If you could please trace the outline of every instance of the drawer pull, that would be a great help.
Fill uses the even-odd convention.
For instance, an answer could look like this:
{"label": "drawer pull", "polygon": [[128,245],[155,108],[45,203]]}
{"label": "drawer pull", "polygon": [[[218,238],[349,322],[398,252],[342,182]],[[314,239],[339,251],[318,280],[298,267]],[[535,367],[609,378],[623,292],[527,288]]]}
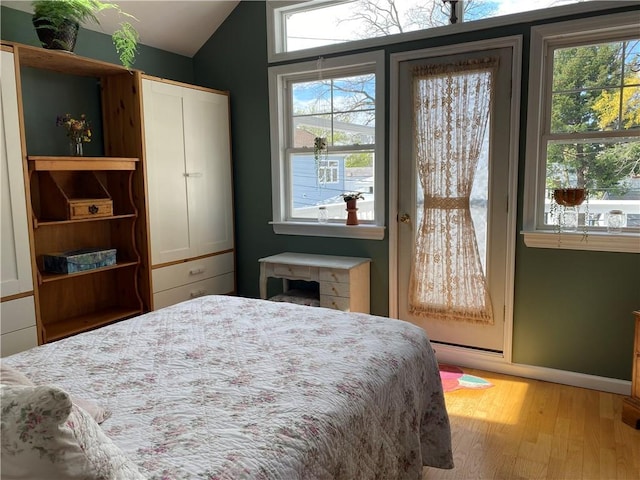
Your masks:
{"label": "drawer pull", "polygon": [[203,174],[199,172],[186,172],[182,175],[185,177],[190,178],[199,178],[203,176]]}
{"label": "drawer pull", "polygon": [[205,272],[205,268],[203,267],[197,267],[189,270],[189,275],[196,275],[201,274]]}
{"label": "drawer pull", "polygon": [[205,295],[206,291],[203,289],[199,290],[190,292],[190,298],[196,298]]}
{"label": "drawer pull", "polygon": [[335,287],[332,287],[332,290],[337,296],[338,292]]}
{"label": "drawer pull", "polygon": [[99,209],[100,208],[95,205],[90,205],[88,208],[88,210],[90,214],[94,214],[98,213]]}

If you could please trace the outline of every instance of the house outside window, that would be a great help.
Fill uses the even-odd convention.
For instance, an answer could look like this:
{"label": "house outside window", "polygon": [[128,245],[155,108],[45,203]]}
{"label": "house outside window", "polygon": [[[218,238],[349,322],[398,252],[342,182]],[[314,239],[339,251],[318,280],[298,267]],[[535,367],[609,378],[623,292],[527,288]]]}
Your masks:
{"label": "house outside window", "polygon": [[334,160],[330,160],[326,161],[320,161],[318,169],[318,183],[322,185],[333,184],[338,183],[339,179],[339,162]]}
{"label": "house outside window", "polygon": [[[384,122],[384,56],[382,51],[273,67],[269,67],[272,153],[273,203],[273,224],[275,233],[377,239],[384,237]],[[358,202],[359,226],[345,226],[347,214],[342,194],[347,192],[361,192],[364,198]],[[319,206],[324,206],[329,215],[329,221],[321,226],[317,221]],[[327,148],[319,151],[315,148],[316,139],[322,139]]]}
{"label": "house outside window", "polygon": [[[640,39],[636,19],[631,14],[602,17],[533,28],[525,187],[524,235],[527,246],[539,247],[631,252],[640,252]],[[586,199],[579,206],[566,208],[554,198],[554,191],[568,188],[586,191]]]}

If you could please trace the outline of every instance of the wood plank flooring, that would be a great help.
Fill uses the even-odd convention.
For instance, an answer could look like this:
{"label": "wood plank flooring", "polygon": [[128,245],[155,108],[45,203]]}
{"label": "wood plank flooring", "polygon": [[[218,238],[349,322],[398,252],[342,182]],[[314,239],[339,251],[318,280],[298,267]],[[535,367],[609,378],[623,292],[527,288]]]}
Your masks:
{"label": "wood plank flooring", "polygon": [[445,394],[451,425],[455,467],[452,471],[425,467],[422,480],[459,479],[482,480],[486,479],[515,480],[534,479],[567,480],[640,480],[640,430],[636,430],[621,421],[622,396],[614,394],[465,368],[466,373],[483,377],[495,385],[485,390],[462,389]]}

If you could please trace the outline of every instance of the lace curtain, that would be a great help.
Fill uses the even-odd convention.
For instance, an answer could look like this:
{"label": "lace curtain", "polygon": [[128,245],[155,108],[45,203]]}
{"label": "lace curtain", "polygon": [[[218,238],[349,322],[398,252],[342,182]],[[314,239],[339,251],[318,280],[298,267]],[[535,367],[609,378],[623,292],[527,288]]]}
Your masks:
{"label": "lace curtain", "polygon": [[493,57],[446,65],[430,65],[415,67],[413,71],[414,125],[414,147],[416,167],[423,204],[415,239],[413,261],[409,289],[409,310],[411,314],[435,319],[493,324],[492,306],[480,257],[469,204],[477,163],[482,147],[491,107],[494,87],[494,73],[499,59]]}

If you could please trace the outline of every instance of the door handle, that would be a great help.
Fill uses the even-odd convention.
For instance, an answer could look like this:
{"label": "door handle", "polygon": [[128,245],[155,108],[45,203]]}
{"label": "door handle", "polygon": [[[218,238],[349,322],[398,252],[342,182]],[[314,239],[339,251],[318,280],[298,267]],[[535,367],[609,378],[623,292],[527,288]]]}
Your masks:
{"label": "door handle", "polygon": [[411,218],[409,214],[405,213],[403,213],[403,214],[399,216],[399,220],[402,224],[403,223],[407,224],[411,222]]}

